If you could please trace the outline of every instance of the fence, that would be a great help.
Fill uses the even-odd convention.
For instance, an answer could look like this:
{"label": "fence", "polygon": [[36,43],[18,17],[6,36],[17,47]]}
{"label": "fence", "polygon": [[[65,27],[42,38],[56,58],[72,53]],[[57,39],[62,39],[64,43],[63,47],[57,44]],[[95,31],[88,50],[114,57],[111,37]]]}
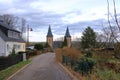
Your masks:
{"label": "fence", "polygon": [[62,55],[62,63],[68,65],[72,67],[74,67],[77,62],[78,61],[74,60],[73,59],[68,57],[64,55]]}
{"label": "fence", "polygon": [[19,62],[23,60],[23,55],[21,54],[19,54],[17,55],[5,57],[1,57],[0,60],[0,70],[2,70],[11,66],[18,63]]}

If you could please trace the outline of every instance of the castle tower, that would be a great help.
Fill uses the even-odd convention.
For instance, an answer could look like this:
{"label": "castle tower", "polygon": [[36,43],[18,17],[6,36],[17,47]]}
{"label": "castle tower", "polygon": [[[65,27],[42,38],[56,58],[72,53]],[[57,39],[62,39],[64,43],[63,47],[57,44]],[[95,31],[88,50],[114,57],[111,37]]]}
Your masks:
{"label": "castle tower", "polygon": [[46,38],[47,36],[47,43],[48,45],[52,50],[53,46],[53,35],[52,34],[50,25],[49,24],[48,32]]}
{"label": "castle tower", "polygon": [[64,39],[65,38],[66,39],[67,47],[70,48],[71,46],[71,38],[68,27],[67,27],[65,35]]}

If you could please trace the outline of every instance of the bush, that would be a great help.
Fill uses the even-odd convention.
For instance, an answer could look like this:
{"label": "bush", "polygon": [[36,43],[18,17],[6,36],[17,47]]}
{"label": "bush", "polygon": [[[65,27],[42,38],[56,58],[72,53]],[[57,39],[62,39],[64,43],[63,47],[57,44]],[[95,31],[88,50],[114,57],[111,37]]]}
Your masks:
{"label": "bush", "polygon": [[16,55],[15,48],[13,48],[11,54],[10,52],[9,56],[13,56]]}
{"label": "bush", "polygon": [[92,57],[93,55],[94,54],[90,51],[87,51],[85,57]]}
{"label": "bush", "polygon": [[74,69],[74,70],[82,73],[82,77],[84,75],[87,75],[92,72],[93,69],[95,64],[95,61],[89,58],[80,58],[77,63]]}
{"label": "bush", "polygon": [[119,59],[120,59],[120,43],[116,43],[115,47],[115,51],[113,52],[115,52],[114,56]]}
{"label": "bush", "polygon": [[114,71],[106,69],[102,70],[96,69],[95,74],[95,75],[97,79],[98,80],[120,80],[120,73],[115,73]]}
{"label": "bush", "polygon": [[21,51],[19,51],[18,54],[22,54],[27,52]]}
{"label": "bush", "polygon": [[58,48],[59,49],[55,49],[56,56],[56,60],[59,62],[62,62],[62,49]]}
{"label": "bush", "polygon": [[82,53],[78,50],[74,48],[68,48],[64,47],[63,49],[60,48],[55,50],[56,56],[57,61],[62,62],[66,64],[70,64],[71,67],[75,67],[74,66],[79,58],[81,54]]}
{"label": "bush", "polygon": [[37,55],[37,53],[33,50],[28,50],[30,51],[26,51],[26,55],[27,59],[28,59],[33,56]]}
{"label": "bush", "polygon": [[42,50],[43,49],[43,45],[39,43],[38,43],[34,45],[34,48],[38,50]]}
{"label": "bush", "polygon": [[68,64],[72,67],[74,67],[74,66],[79,59],[80,55],[81,57],[81,52],[78,50],[74,48],[63,48],[63,52],[62,53],[64,54],[61,54],[65,56],[66,65],[67,64]]}

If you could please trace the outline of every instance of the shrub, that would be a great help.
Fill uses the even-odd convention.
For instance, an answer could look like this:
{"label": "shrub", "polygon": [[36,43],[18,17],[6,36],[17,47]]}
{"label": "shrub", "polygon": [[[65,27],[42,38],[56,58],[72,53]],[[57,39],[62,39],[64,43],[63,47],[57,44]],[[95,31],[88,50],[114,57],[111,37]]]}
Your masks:
{"label": "shrub", "polygon": [[43,49],[43,45],[39,43],[38,43],[34,45],[34,48],[38,50],[42,50]]}
{"label": "shrub", "polygon": [[92,72],[93,69],[95,64],[95,61],[89,58],[80,58],[77,63],[74,69],[74,70],[79,72],[82,73],[82,77],[84,75],[87,75]]}
{"label": "shrub", "polygon": [[98,80],[119,80],[120,78],[120,73],[115,73],[114,71],[106,69],[102,70],[96,69],[95,74],[95,75],[97,79]]}
{"label": "shrub", "polygon": [[55,49],[56,56],[56,60],[59,62],[62,62],[62,49],[58,48],[59,49]]}
{"label": "shrub", "polygon": [[73,67],[79,58],[81,54],[82,53],[78,50],[74,48],[69,48],[65,47],[62,49],[60,48],[55,50],[56,56],[57,61],[67,63],[65,64],[70,64],[71,67]]}
{"label": "shrub", "polygon": [[85,57],[92,57],[93,55],[92,51],[87,51]]}
{"label": "shrub", "polygon": [[120,59],[120,43],[116,43],[115,48],[115,52],[114,56],[119,59]]}
{"label": "shrub", "polygon": [[114,54],[113,56],[114,52],[113,51],[105,50],[97,50],[99,51],[94,51],[94,55],[93,56],[94,58],[104,61],[102,60],[106,61],[110,59],[114,58]]}
{"label": "shrub", "polygon": [[19,51],[18,54],[22,54],[27,52],[21,51]]}
{"label": "shrub", "polygon": [[9,56],[13,56],[16,55],[15,48],[13,47],[12,51],[9,55]]}
{"label": "shrub", "polygon": [[81,54],[82,53],[78,50],[74,48],[63,48],[63,55],[65,56],[66,60],[66,64],[70,64],[72,68],[74,65],[75,65]]}
{"label": "shrub", "polygon": [[37,53],[33,50],[28,50],[30,51],[26,51],[26,55],[27,59],[28,59],[33,56],[37,55]]}

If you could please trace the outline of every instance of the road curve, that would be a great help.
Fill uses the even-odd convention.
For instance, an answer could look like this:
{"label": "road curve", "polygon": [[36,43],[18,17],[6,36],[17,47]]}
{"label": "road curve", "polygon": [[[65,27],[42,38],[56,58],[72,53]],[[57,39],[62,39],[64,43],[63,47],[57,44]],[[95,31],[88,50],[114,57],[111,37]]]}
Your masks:
{"label": "road curve", "polygon": [[55,61],[55,53],[45,53],[47,54],[43,54],[33,58],[32,63],[27,67],[21,71],[11,78],[8,80],[71,80],[71,79],[67,73],[63,70],[64,69],[60,67]]}

